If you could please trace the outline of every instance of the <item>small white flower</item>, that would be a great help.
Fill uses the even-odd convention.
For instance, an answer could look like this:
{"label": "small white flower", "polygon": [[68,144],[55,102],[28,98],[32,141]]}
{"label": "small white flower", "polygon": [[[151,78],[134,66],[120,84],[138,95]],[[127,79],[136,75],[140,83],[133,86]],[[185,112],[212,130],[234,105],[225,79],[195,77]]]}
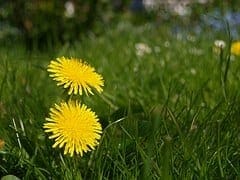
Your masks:
{"label": "small white flower", "polygon": [[136,45],[135,43],[136,55],[139,56],[143,56],[145,54],[149,54],[153,51],[152,50],[147,44],[143,43],[137,43]]}
{"label": "small white flower", "polygon": [[226,43],[222,40],[216,40],[214,41],[213,52],[218,55],[223,51],[223,50],[226,46]]}
{"label": "small white flower", "polygon": [[196,75],[197,72],[196,71],[194,68],[191,68],[190,71],[192,75]]}
{"label": "small white flower", "polygon": [[153,10],[157,10],[158,6],[159,6],[157,2],[158,1],[152,0],[143,0],[143,4],[145,8],[146,9],[150,11]]}
{"label": "small white flower", "polygon": [[182,16],[186,16],[191,14],[191,9],[185,5],[183,4],[179,4],[181,3],[177,4],[174,6],[174,11],[177,15]]}
{"label": "small white flower", "polygon": [[221,40],[215,40],[214,42],[214,46],[218,48],[223,49],[227,46],[226,45],[225,41]]}
{"label": "small white flower", "polygon": [[75,12],[75,8],[73,2],[69,1],[67,1],[64,6],[65,6],[65,12],[64,13],[67,18],[72,18],[74,16]]}
{"label": "small white flower", "polygon": [[165,47],[169,47],[170,46],[170,42],[169,41],[165,41],[164,44]]}

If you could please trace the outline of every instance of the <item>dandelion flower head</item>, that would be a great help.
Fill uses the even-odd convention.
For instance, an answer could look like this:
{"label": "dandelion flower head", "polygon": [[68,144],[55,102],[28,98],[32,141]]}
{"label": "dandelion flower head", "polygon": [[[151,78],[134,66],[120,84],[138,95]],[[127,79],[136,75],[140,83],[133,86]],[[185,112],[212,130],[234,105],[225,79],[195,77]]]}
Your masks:
{"label": "dandelion flower head", "polygon": [[99,144],[98,140],[101,138],[102,128],[95,113],[85,105],[78,102],[72,101],[67,102],[69,103],[63,102],[60,104],[55,104],[55,108],[50,108],[50,117],[45,119],[47,122],[43,125],[45,132],[53,134],[48,137],[51,139],[55,139],[55,143],[53,144],[53,148],[59,146],[59,148],[64,148],[64,154],[69,153],[72,157],[74,153],[79,154],[82,156],[84,152],[90,151],[94,149]]}
{"label": "dandelion flower head", "polygon": [[231,53],[235,55],[240,56],[240,41],[238,41],[233,43],[232,42],[231,49]]}
{"label": "dandelion flower head", "polygon": [[213,52],[219,55],[224,49],[226,46],[226,45],[225,41],[221,40],[216,40],[214,41]]}
{"label": "dandelion flower head", "polygon": [[63,85],[64,88],[69,88],[68,93],[69,94],[78,94],[82,95],[84,91],[88,96],[88,93],[93,94],[92,89],[93,88],[97,90],[97,92],[101,93],[103,91],[102,87],[104,86],[104,81],[101,75],[96,72],[95,73],[95,69],[80,59],[73,58],[69,58],[61,57],[51,61],[49,65],[47,70],[51,73],[50,76],[51,77],[58,82],[57,85],[59,86]]}
{"label": "dandelion flower head", "polygon": [[217,48],[223,49],[227,46],[226,45],[225,41],[221,40],[215,40],[214,42],[214,46]]}

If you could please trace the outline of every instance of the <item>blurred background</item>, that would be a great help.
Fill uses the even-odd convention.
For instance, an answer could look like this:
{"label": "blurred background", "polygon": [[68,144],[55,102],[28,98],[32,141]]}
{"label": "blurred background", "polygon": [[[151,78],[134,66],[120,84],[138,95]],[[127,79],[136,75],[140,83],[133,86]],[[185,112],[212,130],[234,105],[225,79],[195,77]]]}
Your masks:
{"label": "blurred background", "polygon": [[24,43],[26,49],[30,51],[34,49],[43,50],[48,50],[54,47],[68,43],[73,43],[76,41],[81,41],[81,37],[92,35],[99,36],[108,28],[114,27],[119,21],[127,21],[135,25],[139,25],[150,22],[155,24],[158,29],[168,26],[174,35],[182,31],[190,31],[196,34],[202,33],[210,28],[217,32],[222,31],[227,28],[219,17],[226,20],[231,30],[233,37],[237,39],[239,35],[237,29],[240,23],[240,2],[236,0],[146,0],[114,0],[110,1],[106,0],[50,0],[9,0],[0,2],[0,43],[6,45],[17,42]]}

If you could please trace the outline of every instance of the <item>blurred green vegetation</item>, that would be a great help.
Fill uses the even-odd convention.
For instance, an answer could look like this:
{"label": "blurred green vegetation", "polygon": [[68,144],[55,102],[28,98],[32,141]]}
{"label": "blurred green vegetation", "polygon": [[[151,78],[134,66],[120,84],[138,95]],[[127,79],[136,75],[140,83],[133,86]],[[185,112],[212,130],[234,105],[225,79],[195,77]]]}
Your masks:
{"label": "blurred green vegetation", "polygon": [[[31,0],[9,0],[11,1],[0,2],[0,41],[9,41],[9,37],[5,34],[15,34],[14,40],[23,40],[28,50],[37,49],[42,49],[46,50],[59,44],[63,44],[79,40],[84,35],[89,32],[97,34],[100,34],[104,32],[105,27],[114,24],[123,18],[131,21],[136,24],[152,21],[160,24],[164,23],[168,24],[183,25],[188,26],[191,24],[198,24],[202,14],[210,12],[216,9],[222,13],[228,10],[235,11],[239,11],[239,2],[233,0],[225,1],[216,0],[208,1],[188,1],[184,0],[180,1],[149,1],[150,2],[155,2],[155,4],[151,6],[144,5],[145,9],[141,9],[138,4],[144,1],[132,0],[115,0],[111,1],[101,0],[71,1],[61,0],[37,0],[39,1]],[[187,13],[190,12],[187,17],[183,17],[181,13]],[[3,29],[9,32],[7,33],[3,33]],[[147,0],[143,2],[148,3]]]}
{"label": "blurred green vegetation", "polygon": [[[230,66],[227,66],[229,52],[227,48],[230,42],[227,34],[218,34],[207,31],[197,36],[190,34],[180,36],[172,34],[168,27],[157,27],[152,23],[136,26],[126,22],[121,22],[114,28],[110,28],[101,36],[83,37],[82,42],[77,42],[72,46],[65,45],[50,52],[33,51],[27,54],[23,46],[13,45],[11,49],[7,47],[0,47],[0,103],[0,138],[5,141],[5,146],[0,151],[0,176],[11,174],[23,179],[93,179],[156,179],[239,179],[240,175],[240,151],[239,134],[240,130],[239,121],[240,110],[239,71],[240,65],[238,56],[231,56]],[[95,111],[98,115],[104,130],[100,143],[96,150],[85,154],[82,158],[75,156],[73,158],[63,155],[62,149],[52,149],[53,142],[44,132],[42,126],[53,104],[61,101],[63,92],[48,75],[46,68],[50,59],[63,56],[69,57],[78,57],[86,60],[95,67],[97,72],[102,74],[105,81],[104,92],[98,96],[84,97],[84,102]],[[215,39],[224,39],[227,45],[221,59],[217,53],[212,51]],[[220,78],[228,70],[225,87],[221,85]]]}
{"label": "blurred green vegetation", "polygon": [[1,3],[1,11],[2,9],[1,18],[2,21],[10,24],[10,25],[19,29],[24,41],[25,41],[28,48],[41,48],[45,47],[46,49],[60,42],[61,43],[72,41],[79,39],[80,35],[84,32],[91,30],[94,22],[100,17],[99,9],[105,6],[105,3],[100,1],[95,0],[81,1],[74,1],[54,0],[50,1],[46,0],[37,0],[39,1],[31,0],[26,1],[24,0],[14,0]]}

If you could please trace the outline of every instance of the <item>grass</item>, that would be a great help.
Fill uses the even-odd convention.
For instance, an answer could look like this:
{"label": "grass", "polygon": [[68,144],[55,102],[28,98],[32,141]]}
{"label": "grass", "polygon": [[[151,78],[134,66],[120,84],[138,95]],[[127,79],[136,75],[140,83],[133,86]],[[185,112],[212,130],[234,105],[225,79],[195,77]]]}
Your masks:
{"label": "grass", "polygon": [[[235,57],[228,66],[226,49],[221,59],[211,50],[215,39],[229,40],[226,34],[218,34],[210,32],[198,35],[186,32],[177,36],[173,35],[169,29],[149,24],[138,27],[133,26],[127,23],[119,23],[115,28],[106,30],[105,34],[101,36],[88,35],[81,42],[56,48],[51,52],[39,52],[27,53],[20,44],[13,47],[0,47],[0,62],[0,136],[5,142],[5,146],[0,152],[0,176],[11,174],[23,179],[160,179],[240,179],[240,143],[239,139],[240,125],[239,117],[240,113],[239,74],[239,57]],[[105,82],[103,94],[84,98],[85,103],[98,114],[104,131],[100,144],[95,151],[86,154],[81,158],[64,156],[62,149],[52,149],[53,142],[49,140],[42,127],[51,106],[55,103],[61,101],[63,91],[49,78],[46,68],[50,60],[63,55],[67,57],[76,57],[85,59],[103,75]],[[152,48],[152,52],[141,57],[137,56],[135,52],[135,43],[143,42]],[[224,86],[221,82],[221,78],[226,74]]]}

